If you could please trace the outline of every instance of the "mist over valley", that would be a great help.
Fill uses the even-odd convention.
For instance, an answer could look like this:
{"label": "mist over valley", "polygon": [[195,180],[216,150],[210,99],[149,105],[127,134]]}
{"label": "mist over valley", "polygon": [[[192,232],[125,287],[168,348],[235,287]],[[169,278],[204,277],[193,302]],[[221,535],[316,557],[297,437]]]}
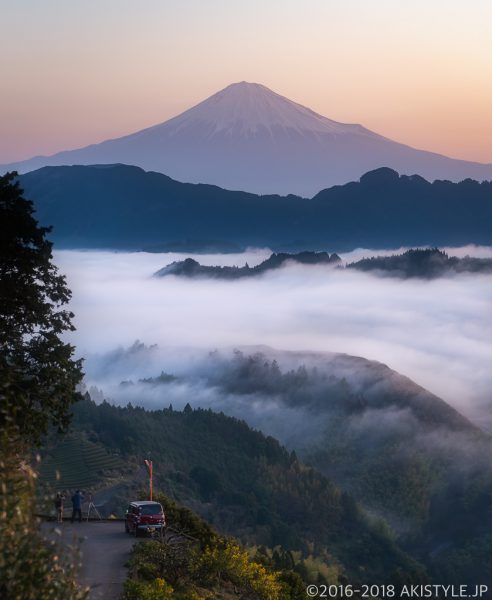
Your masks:
{"label": "mist over valley", "polygon": [[303,600],[307,598],[490,597],[492,593],[492,162],[490,2],[346,2],[156,3],[5,3],[5,53],[0,132],[0,598],[67,600]]}
{"label": "mist over valley", "polygon": [[[387,278],[371,273],[335,269],[330,265],[302,265],[289,263],[257,278],[234,281],[152,277],[159,268],[181,258],[175,254],[57,251],[56,258],[61,270],[66,273],[74,294],[72,303],[78,331],[73,336],[80,355],[86,357],[86,380],[104,389],[117,402],[118,394],[108,387],[126,379],[153,377],[164,371],[186,370],[194,362],[193,353],[198,351],[202,354],[215,349],[264,345],[283,350],[331,352],[345,353],[378,361],[405,375],[454,406],[470,418],[487,426],[490,409],[490,359],[492,355],[490,312],[492,277],[486,274],[457,274],[433,280]],[[97,360],[91,359],[120,348],[130,348],[137,339],[149,346],[156,344],[159,349],[153,360],[133,364],[129,359],[121,369],[92,369]],[[271,255],[267,248],[236,255],[194,255],[203,265],[257,265]],[[378,251],[361,250],[341,257],[343,262],[362,256],[379,255]],[[474,248],[446,249],[450,255],[473,254]],[[491,253],[489,248],[475,250],[482,258]],[[177,354],[175,348],[189,349]]]}

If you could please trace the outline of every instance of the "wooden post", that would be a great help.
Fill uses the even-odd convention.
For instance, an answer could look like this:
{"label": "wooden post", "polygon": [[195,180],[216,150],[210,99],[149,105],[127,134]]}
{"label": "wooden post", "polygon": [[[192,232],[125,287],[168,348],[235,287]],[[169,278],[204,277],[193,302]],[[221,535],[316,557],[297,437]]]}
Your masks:
{"label": "wooden post", "polygon": [[148,461],[150,462],[150,501],[154,500],[153,499],[153,463],[152,461]]}
{"label": "wooden post", "polygon": [[148,470],[149,476],[149,483],[150,501],[154,500],[153,499],[153,464],[152,460],[148,459],[145,459],[145,464]]}

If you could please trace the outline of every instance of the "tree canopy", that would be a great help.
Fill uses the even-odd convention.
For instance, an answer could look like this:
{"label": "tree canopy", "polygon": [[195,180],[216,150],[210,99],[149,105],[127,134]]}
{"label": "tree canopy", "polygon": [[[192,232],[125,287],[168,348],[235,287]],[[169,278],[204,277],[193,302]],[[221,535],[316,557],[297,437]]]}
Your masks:
{"label": "tree canopy", "polygon": [[0,399],[1,403],[0,424],[15,426],[23,439],[37,442],[52,423],[61,429],[67,428],[70,416],[70,406],[77,398],[75,388],[82,378],[81,361],[73,359],[74,347],[63,340],[63,334],[74,329],[72,322],[73,314],[66,308],[71,296],[64,276],[60,275],[52,260],[52,244],[47,238],[50,228],[40,226],[33,215],[33,203],[23,197],[23,192],[16,179],[17,174],[13,172],[0,177]]}
{"label": "tree canopy", "polygon": [[24,198],[14,172],[0,177],[0,479],[3,483],[0,498],[0,597],[18,600],[55,600],[65,598],[81,600],[88,594],[76,584],[76,559],[67,552],[62,558],[45,542],[34,516],[36,475],[30,465],[30,447],[40,440],[52,423],[62,430],[68,424],[71,404],[77,399],[76,388],[82,377],[81,362],[73,359],[73,347],[61,339],[64,333],[72,330],[72,313],[64,308],[71,297],[64,278],[52,262],[52,244],[45,236],[51,229],[38,226],[31,201]]}

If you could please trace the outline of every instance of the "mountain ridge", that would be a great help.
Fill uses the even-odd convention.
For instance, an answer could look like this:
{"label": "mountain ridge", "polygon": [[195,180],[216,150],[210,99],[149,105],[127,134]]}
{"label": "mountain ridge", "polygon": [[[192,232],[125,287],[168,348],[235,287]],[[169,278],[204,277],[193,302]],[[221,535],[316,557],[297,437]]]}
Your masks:
{"label": "mountain ridge", "polygon": [[206,266],[199,263],[190,257],[182,261],[176,261],[158,270],[153,277],[164,277],[170,275],[190,277],[214,277],[226,279],[236,279],[244,277],[258,276],[272,270],[277,270],[289,262],[307,265],[333,265],[342,261],[336,253],[331,255],[325,252],[316,253],[310,252],[302,252],[295,254],[289,254],[285,253],[273,254],[261,263],[251,268],[247,263],[244,267],[216,266]]}
{"label": "mountain ridge", "polygon": [[[485,567],[490,561],[492,518],[491,508],[492,472],[489,459],[492,439],[442,399],[383,364],[347,354],[291,351],[285,352],[266,347],[228,351],[213,351],[198,363],[194,360],[192,369],[173,378],[165,359],[159,365],[164,374],[111,390],[118,404],[167,406],[171,398],[177,407],[190,415],[225,413],[248,424],[252,430],[274,438],[360,503],[372,518],[384,518],[397,542],[416,559],[427,565],[440,581],[464,582],[486,572]],[[106,374],[127,364],[127,356],[120,353],[112,361],[99,360],[98,366]],[[134,359],[150,358],[157,350],[139,345],[130,349]],[[112,418],[107,420],[120,437],[126,435],[124,426],[117,426]],[[196,396],[197,382],[206,393],[201,400]],[[120,412],[126,409],[106,406],[105,411]],[[174,393],[173,388],[179,389],[179,401]],[[139,409],[133,408],[136,420]]]}
{"label": "mountain ridge", "polygon": [[260,84],[241,82],[227,87],[171,119],[134,133],[77,149],[57,153],[49,157],[38,157],[1,166],[2,170],[32,171],[43,166],[106,163],[124,163],[167,174],[176,179],[192,183],[208,183],[232,190],[240,189],[263,194],[282,194],[293,193],[303,196],[310,196],[327,187],[348,182],[364,172],[386,165],[403,173],[418,173],[430,180],[445,179],[456,181],[469,177],[481,180],[492,178],[492,165],[455,159],[402,144],[373,132],[358,124],[347,124],[336,122],[282,96]]}
{"label": "mountain ridge", "polygon": [[[407,574],[417,576],[423,569],[364,516],[352,500],[324,476],[302,463],[275,440],[249,428],[243,421],[210,411],[185,407],[183,411],[176,411],[171,407],[153,411],[131,406],[119,407],[104,402],[98,406],[87,396],[74,407],[73,433],[67,439],[73,446],[89,437],[93,446],[112,453],[129,466],[137,466],[151,444],[156,486],[198,513],[223,534],[236,536],[245,543],[253,545],[281,546],[294,551],[299,551],[307,558],[313,551],[313,541],[319,558],[330,552],[330,562],[335,563],[342,573],[357,577],[361,563],[375,577],[389,579],[398,568],[408,569]],[[125,495],[141,487],[141,479],[131,474],[121,481],[125,493],[118,489],[118,496],[109,499],[107,508],[123,510],[129,499]],[[45,460],[52,458],[44,474],[53,477],[60,465],[60,446],[64,441],[45,447]],[[64,487],[64,480],[56,483],[57,490]],[[366,542],[362,549],[357,541],[362,538]]]}
{"label": "mountain ridge", "polygon": [[492,273],[492,259],[467,257],[463,258],[448,256],[445,252],[435,248],[420,248],[408,250],[401,254],[396,254],[389,256],[376,256],[349,263],[343,267],[341,258],[336,254],[329,255],[325,252],[272,253],[271,256],[252,268],[247,264],[241,267],[237,266],[221,266],[203,265],[189,257],[183,260],[173,262],[161,268],[155,273],[154,277],[174,276],[191,278],[200,277],[234,280],[246,277],[254,277],[281,268],[287,264],[320,265],[329,265],[338,269],[351,269],[404,279],[411,278],[431,279],[465,273]]}
{"label": "mountain ridge", "polygon": [[18,177],[27,197],[34,200],[38,221],[53,225],[52,240],[61,248],[108,248],[143,250],[187,240],[214,240],[226,245],[268,247],[276,251],[327,250],[337,252],[363,247],[392,248],[404,246],[462,246],[470,243],[492,245],[492,183],[466,180],[457,184],[444,181],[429,182],[419,176],[400,176],[393,170],[384,168],[365,174],[359,181],[326,189],[309,199],[296,196],[258,195],[245,192],[231,192],[212,185],[181,183],[157,172],[146,172],[139,167],[120,165],[47,167]]}

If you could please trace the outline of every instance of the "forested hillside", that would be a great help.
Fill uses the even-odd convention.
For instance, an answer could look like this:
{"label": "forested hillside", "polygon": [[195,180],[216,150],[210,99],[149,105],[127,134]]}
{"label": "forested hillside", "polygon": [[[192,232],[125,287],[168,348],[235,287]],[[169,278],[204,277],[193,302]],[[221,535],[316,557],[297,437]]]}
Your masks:
{"label": "forested hillside", "polygon": [[206,185],[196,185],[181,183],[161,174],[126,165],[97,165],[93,166],[46,167],[21,176],[20,180],[27,196],[34,201],[40,222],[53,224],[53,238],[58,247],[85,248],[154,249],[168,245],[186,247],[190,240],[215,240],[215,245],[268,246],[277,250],[304,250],[327,249],[339,251],[361,247],[441,246],[492,243],[492,183],[469,180],[458,183],[446,181],[429,182],[418,176],[400,176],[393,170],[384,168],[364,174],[359,181],[325,189],[310,199],[293,196],[263,196]]}
{"label": "forested hillside", "polygon": [[461,258],[451,256],[436,248],[431,249],[411,249],[399,255],[385,256],[376,256],[348,264],[346,268],[367,272],[374,272],[395,277],[432,279],[446,275],[454,275],[462,273],[492,273],[492,259],[486,258],[465,257]]}
{"label": "forested hillside", "polygon": [[224,600],[240,598],[254,598],[258,600],[304,600],[306,586],[310,580],[335,584],[338,580],[337,568],[326,565],[321,566],[319,561],[305,561],[296,553],[277,548],[272,551],[264,547],[243,547],[233,538],[222,536],[190,510],[172,501],[161,492],[154,497],[164,508],[168,521],[173,523],[173,530],[166,544],[155,541],[135,545],[129,563],[129,575],[125,585],[125,600],[141,600],[148,597],[179,600],[220,598]]}
{"label": "forested hillside", "polygon": [[305,251],[298,253],[273,253],[268,259],[253,267],[249,267],[248,263],[244,267],[230,266],[208,266],[202,265],[193,259],[189,258],[182,261],[176,261],[158,270],[155,274],[156,277],[163,277],[168,275],[172,275],[190,277],[207,277],[231,280],[262,275],[270,271],[278,269],[289,263],[307,265],[336,265],[342,261],[336,253],[331,254],[324,252],[313,252]]}
{"label": "forested hillside", "polygon": [[[313,556],[319,563],[321,572],[327,564],[337,576],[359,581],[370,573],[373,580],[382,581],[397,579],[404,573],[409,577],[420,581],[424,570],[397,547],[382,525],[369,522],[349,495],[342,492],[324,476],[302,463],[275,440],[251,429],[243,422],[211,411],[186,409],[182,412],[171,410],[149,411],[135,407],[116,407],[105,403],[98,405],[86,398],[74,411],[74,429],[137,467],[148,453],[152,452],[157,486],[168,495],[193,508],[222,533],[235,536],[250,546],[280,547],[286,551],[298,551],[305,560]],[[135,488],[141,488],[143,482],[137,478]],[[52,455],[56,447],[45,452]]]}
{"label": "forested hillside", "polygon": [[[467,256],[463,258],[451,256],[436,248],[409,249],[405,253],[388,256],[375,256],[346,264],[346,269],[356,270],[375,274],[401,278],[418,278],[429,279],[466,273],[473,274],[482,274],[492,273],[492,258],[476,258]],[[191,278],[202,277],[232,280],[261,275],[289,264],[316,265],[328,265],[343,269],[340,257],[334,253],[304,251],[299,253],[274,253],[267,259],[252,268],[247,264],[241,267],[235,266],[215,266],[203,265],[191,258],[171,263],[160,269],[155,273],[155,277],[163,277],[171,275]]]}
{"label": "forested hillside", "polygon": [[[121,386],[122,393],[144,403],[146,398],[164,405],[167,398],[188,392],[192,403],[194,390],[201,389],[201,401],[245,418],[249,424],[277,438],[316,470],[312,476],[322,473],[348,494],[342,498],[354,498],[371,515],[386,522],[396,540],[417,559],[425,563],[432,573],[442,573],[454,581],[473,581],[474,573],[485,573],[492,531],[491,511],[492,477],[490,458],[492,445],[491,438],[441,399],[380,363],[341,354],[280,352],[264,348],[262,352],[214,352],[189,375],[172,376],[168,373]],[[192,460],[197,446],[193,445],[182,459],[179,475],[170,473],[168,485],[176,490],[176,498],[191,480],[204,503],[207,492],[222,500],[230,490],[235,498],[245,484],[247,490],[254,489],[254,480],[264,482],[271,480],[271,467],[231,480],[230,489],[224,478],[224,460],[218,462],[219,450],[205,461]],[[292,507],[303,505],[314,520],[298,521],[304,531],[333,525],[333,512],[328,510],[326,518],[311,492],[300,492],[305,478],[293,473],[289,488],[298,490],[288,503]],[[259,505],[256,520],[261,522],[266,545],[286,544],[293,530],[285,538],[273,524],[292,520],[289,511],[272,509],[276,496],[270,496],[267,504]],[[135,409],[132,426],[122,423],[118,436],[129,430],[127,444],[130,448],[149,414]],[[214,427],[208,447],[215,448],[213,438],[227,439],[225,432]],[[188,427],[208,413],[188,411]],[[105,444],[113,445],[109,424],[103,428]],[[236,520],[248,540],[248,522]],[[161,426],[167,432],[168,423],[179,413],[174,412]],[[172,456],[176,449],[173,443],[165,456]],[[175,427],[164,436],[174,440]],[[105,408],[110,413],[123,409]],[[152,433],[154,422],[146,428]],[[213,510],[210,519],[218,518]],[[86,431],[94,427],[88,422]],[[268,517],[264,528],[265,510]]]}
{"label": "forested hillside", "polygon": [[[487,557],[492,541],[492,439],[442,400],[382,364],[344,355],[327,355],[311,353],[278,353],[265,351],[251,355],[237,352],[232,360],[218,356],[210,357],[215,368],[209,368],[209,384],[229,397],[262,398],[265,405],[280,402],[286,411],[293,410],[297,417],[284,420],[283,436],[302,458],[351,494],[372,513],[384,518],[398,534],[401,543],[429,566],[432,572],[443,573],[454,581],[471,581],[478,572],[492,578]],[[304,423],[301,436],[295,434],[298,422]],[[266,419],[260,426],[267,431],[272,430]],[[301,365],[290,369],[281,363]]]}

